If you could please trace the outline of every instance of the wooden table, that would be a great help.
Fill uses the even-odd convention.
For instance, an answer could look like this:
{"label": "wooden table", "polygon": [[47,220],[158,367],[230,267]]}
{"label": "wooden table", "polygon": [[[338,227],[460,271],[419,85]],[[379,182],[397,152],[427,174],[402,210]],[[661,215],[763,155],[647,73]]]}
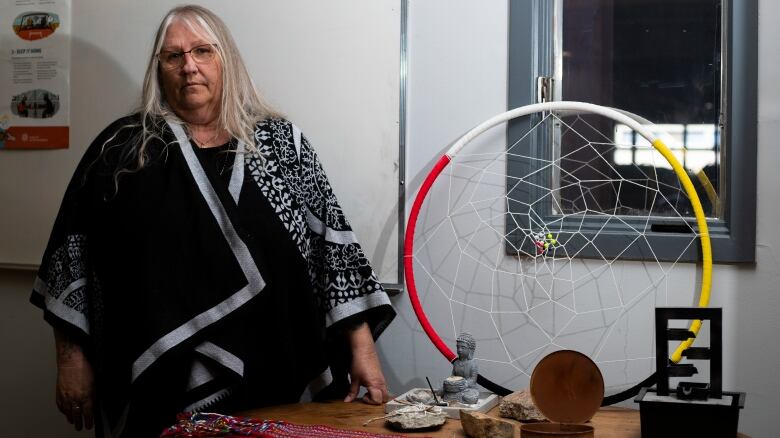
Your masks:
{"label": "wooden table", "polygon": [[[401,433],[384,427],[384,420],[377,420],[365,426],[361,425],[370,419],[384,415],[383,407],[368,405],[358,402],[348,404],[340,401],[330,402],[287,405],[265,408],[243,412],[236,415],[265,419],[283,420],[301,424],[323,424],[339,428],[368,431],[368,432],[388,434]],[[638,410],[609,407],[600,410],[592,420],[596,438],[640,438],[640,419]],[[462,430],[459,420],[448,419],[444,426],[436,431],[402,433],[407,436],[425,436],[449,438],[462,438],[466,436]],[[496,407],[488,413],[498,418],[498,408]],[[515,436],[520,437],[519,426],[515,429]],[[519,425],[519,421],[507,420]]]}

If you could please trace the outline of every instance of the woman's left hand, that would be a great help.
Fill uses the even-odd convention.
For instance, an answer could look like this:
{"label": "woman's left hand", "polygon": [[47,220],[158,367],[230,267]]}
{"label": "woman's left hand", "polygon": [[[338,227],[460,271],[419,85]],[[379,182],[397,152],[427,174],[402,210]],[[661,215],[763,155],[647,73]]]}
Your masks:
{"label": "woman's left hand", "polygon": [[372,335],[368,324],[364,323],[358,328],[349,332],[347,336],[350,344],[352,355],[352,360],[350,372],[350,390],[344,401],[350,402],[357,398],[361,386],[365,387],[367,391],[362,398],[363,402],[370,404],[381,404],[390,400],[390,397],[375,348]]}

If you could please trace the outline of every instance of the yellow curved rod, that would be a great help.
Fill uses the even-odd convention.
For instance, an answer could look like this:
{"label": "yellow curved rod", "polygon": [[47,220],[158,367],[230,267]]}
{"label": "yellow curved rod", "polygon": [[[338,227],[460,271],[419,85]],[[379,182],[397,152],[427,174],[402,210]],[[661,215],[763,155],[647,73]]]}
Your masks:
{"label": "yellow curved rod", "polygon": [[697,178],[701,184],[704,189],[708,199],[713,207],[713,212],[720,212],[720,202],[719,197],[709,178],[707,176],[703,168],[696,174]]}
{"label": "yellow curved rod", "polygon": [[[659,139],[655,139],[652,143],[653,147],[660,152],[671,165],[686,192],[693,207],[698,227],[702,251],[702,281],[699,302],[699,307],[707,307],[709,303],[712,280],[712,255],[711,244],[707,224],[702,205],[691,180],[686,171],[665,144]],[[696,338],[690,338],[681,342],[670,358],[674,364],[680,361],[683,351],[691,346]],[[697,335],[701,327],[701,320],[694,320],[688,330]]]}

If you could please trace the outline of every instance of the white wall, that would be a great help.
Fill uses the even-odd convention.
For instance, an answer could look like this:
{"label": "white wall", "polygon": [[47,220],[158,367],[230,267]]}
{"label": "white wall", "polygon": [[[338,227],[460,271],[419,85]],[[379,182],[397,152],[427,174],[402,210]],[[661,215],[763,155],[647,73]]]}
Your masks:
{"label": "white wall", "polygon": [[5,430],[0,434],[13,438],[36,438],[44,436],[64,438],[89,436],[84,434],[77,434],[56,409],[54,391],[56,375],[54,363],[55,357],[52,330],[42,319],[40,311],[28,302],[35,273],[28,271],[9,271],[0,269],[0,344],[4,348],[0,358],[0,423],[18,425]]}
{"label": "white wall", "polygon": [[[776,79],[780,74],[780,29],[773,25],[780,17],[780,4],[771,0],[760,0],[759,47],[759,107],[757,261],[755,266],[716,266],[713,306],[724,306],[725,351],[724,388],[747,392],[747,404],[740,417],[740,431],[754,437],[777,437],[776,417],[780,398],[780,378],[776,378],[780,355],[780,290],[780,232],[776,226],[780,211],[780,174],[777,170],[780,154],[775,140],[780,137],[780,85]],[[447,144],[473,125],[504,109],[506,66],[505,57],[506,1],[481,2],[434,0],[416,1],[410,1],[409,31],[408,162],[407,180],[411,191],[420,184],[418,176]],[[68,432],[68,426],[54,407],[53,386],[54,380],[53,347],[50,331],[27,301],[33,275],[25,272],[0,271],[0,344],[6,349],[0,360],[0,420],[5,424],[35,424],[36,431],[22,427],[4,429],[3,434],[11,438],[49,436],[86,436]],[[396,393],[425,384],[424,376],[438,376],[449,372],[449,366],[422,333],[405,297],[394,298],[399,316],[380,340],[380,353],[391,389]]]}
{"label": "white wall", "polygon": [[[408,31],[407,157],[407,213],[415,193],[434,161],[439,158],[448,145],[473,126],[506,108],[506,36],[507,14],[505,1],[478,2],[465,0],[426,0],[409,2]],[[393,300],[399,315],[380,340],[380,353],[386,364],[385,371],[392,391],[399,394],[413,387],[426,387],[425,377],[429,376],[434,381],[449,371],[449,364],[432,345],[420,327],[404,294]]]}

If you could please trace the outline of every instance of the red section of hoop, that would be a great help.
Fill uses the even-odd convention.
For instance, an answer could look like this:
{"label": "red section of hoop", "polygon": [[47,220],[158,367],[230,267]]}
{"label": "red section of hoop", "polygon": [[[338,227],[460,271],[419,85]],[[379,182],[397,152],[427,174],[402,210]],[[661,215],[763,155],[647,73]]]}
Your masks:
{"label": "red section of hoop", "polygon": [[450,157],[443,155],[437,162],[424,181],[413,203],[408,221],[405,238],[404,253],[404,266],[408,295],[417,318],[425,332],[436,347],[450,362],[454,360],[456,356],[441,339],[429,322],[420,303],[414,279],[413,264],[414,263],[413,254],[414,234],[417,220],[421,207],[433,183],[441,172],[450,162]]}

